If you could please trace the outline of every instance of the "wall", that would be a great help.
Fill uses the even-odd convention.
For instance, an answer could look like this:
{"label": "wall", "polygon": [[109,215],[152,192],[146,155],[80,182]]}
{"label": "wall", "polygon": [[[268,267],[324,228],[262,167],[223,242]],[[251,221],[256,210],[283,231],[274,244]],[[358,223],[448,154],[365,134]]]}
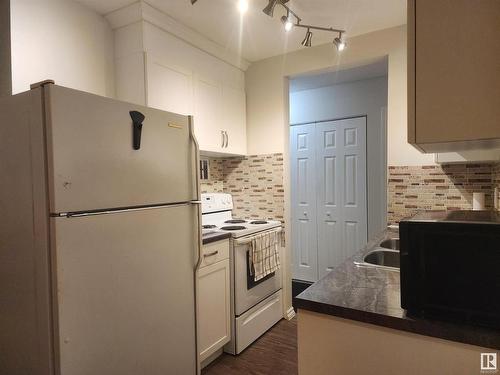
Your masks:
{"label": "wall", "polygon": [[453,164],[418,166],[390,166],[388,184],[388,224],[395,224],[405,217],[409,217],[421,210],[441,210],[472,209],[472,192],[485,192],[485,204],[488,209],[493,208],[493,185],[495,180],[498,185],[500,181],[500,167],[485,163],[487,164]]}
{"label": "wall", "polygon": [[110,97],[114,97],[114,78],[113,35],[111,28],[105,19],[96,13],[73,1],[61,0],[11,0],[12,58],[12,92],[16,93],[28,90],[31,83],[47,79],[54,79],[56,84]]}
{"label": "wall", "polygon": [[383,57],[388,57],[388,164],[393,165],[426,165],[434,163],[433,155],[422,154],[407,143],[407,124],[406,43],[406,26],[400,26],[350,38],[346,49],[339,54],[331,44],[320,45],[253,63],[246,72],[248,152],[252,154],[260,154],[282,152],[286,149],[285,142],[288,136],[285,126],[288,122],[287,105],[288,77],[316,71],[345,68],[367,64]]}
{"label": "wall", "polygon": [[232,194],[234,206],[233,216],[237,218],[278,220],[283,222],[284,218],[283,160],[283,154],[269,154],[267,155],[252,155],[242,158],[227,158],[223,159],[215,158],[210,159],[210,180],[202,182],[201,187],[202,192],[223,192]]}
{"label": "wall", "polygon": [[367,175],[368,197],[368,234],[370,238],[385,228],[387,208],[386,195],[386,149],[385,116],[387,104],[387,77],[380,77],[353,82],[340,84],[332,86],[294,92],[290,94],[290,124],[312,122],[361,115],[367,115]]}

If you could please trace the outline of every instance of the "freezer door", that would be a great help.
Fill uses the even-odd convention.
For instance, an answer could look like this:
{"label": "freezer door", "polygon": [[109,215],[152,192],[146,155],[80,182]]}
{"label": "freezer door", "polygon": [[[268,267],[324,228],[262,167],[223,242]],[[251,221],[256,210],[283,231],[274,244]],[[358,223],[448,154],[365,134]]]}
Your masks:
{"label": "freezer door", "polygon": [[[162,203],[183,202],[195,199],[195,155],[194,142],[190,137],[188,117],[136,105],[49,84],[44,87],[46,106],[46,119],[49,167],[49,182],[52,213],[83,211],[99,209],[148,205]],[[140,149],[136,150],[133,146],[133,122],[129,111],[140,111],[145,117],[142,127]]]}
{"label": "freezer door", "polygon": [[54,243],[57,293],[56,308],[58,326],[56,335],[59,339],[58,355],[61,374],[76,375],[102,374],[111,375],[133,375],[196,374],[195,301],[194,271],[197,255],[196,206],[180,206],[75,218],[51,218]]}

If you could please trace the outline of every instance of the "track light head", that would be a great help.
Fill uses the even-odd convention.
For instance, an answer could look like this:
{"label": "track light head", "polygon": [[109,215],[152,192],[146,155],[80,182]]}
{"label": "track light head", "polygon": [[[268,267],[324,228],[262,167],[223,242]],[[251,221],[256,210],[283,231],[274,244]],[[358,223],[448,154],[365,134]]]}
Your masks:
{"label": "track light head", "polygon": [[269,0],[269,2],[267,6],[263,9],[263,12],[267,15],[271,17],[273,17],[274,11],[275,6],[279,3],[279,0]]}
{"label": "track light head", "polygon": [[311,43],[313,34],[308,28],[304,39],[301,43],[303,46],[307,47],[311,47],[312,44]]}
{"label": "track light head", "polygon": [[197,1],[198,0],[191,0],[191,4],[194,5]]}
{"label": "track light head", "polygon": [[344,39],[340,33],[339,37],[337,37],[334,39],[334,43],[336,46],[338,51],[342,51],[345,49],[346,45],[346,43]]}
{"label": "track light head", "polygon": [[287,32],[291,30],[293,28],[294,24],[294,23],[290,15],[286,16],[282,16],[281,19],[281,20],[284,26],[285,31]]}

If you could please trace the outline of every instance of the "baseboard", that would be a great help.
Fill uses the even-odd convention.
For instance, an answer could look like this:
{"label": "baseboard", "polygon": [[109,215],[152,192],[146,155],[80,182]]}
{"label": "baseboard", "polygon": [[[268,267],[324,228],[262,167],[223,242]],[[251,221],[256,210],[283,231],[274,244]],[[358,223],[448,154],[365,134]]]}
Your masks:
{"label": "baseboard", "polygon": [[291,307],[286,311],[285,315],[285,319],[290,320],[292,320],[296,315],[295,311],[293,307]]}

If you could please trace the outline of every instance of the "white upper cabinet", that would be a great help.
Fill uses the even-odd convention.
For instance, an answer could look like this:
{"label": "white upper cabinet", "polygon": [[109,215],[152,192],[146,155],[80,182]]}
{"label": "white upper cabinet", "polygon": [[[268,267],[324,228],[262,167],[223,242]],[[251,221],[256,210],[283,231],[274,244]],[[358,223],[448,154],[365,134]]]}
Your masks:
{"label": "white upper cabinet", "polygon": [[225,151],[234,154],[246,154],[246,95],[244,90],[224,85],[222,92],[222,109],[221,107],[223,122],[222,122],[226,138]]}
{"label": "white upper cabinet", "polygon": [[222,86],[217,82],[201,77],[195,77],[194,102],[194,117],[195,131],[201,150],[213,152],[223,152],[225,141],[222,131],[222,124],[219,120],[221,117]]}
{"label": "white upper cabinet", "polygon": [[147,81],[147,105],[151,107],[185,115],[193,113],[193,105],[192,72],[188,70],[161,62],[148,54],[147,70],[148,68]]}
{"label": "white upper cabinet", "polygon": [[[206,62],[215,65],[220,64],[219,69],[214,69],[214,74],[207,73],[201,74],[189,69],[187,62],[184,66],[174,65],[160,58],[147,54],[147,102],[149,106],[177,113],[194,115],[195,133],[202,151],[213,153],[246,155],[246,98],[244,89],[241,84],[243,74],[240,70],[241,79],[234,79],[234,74],[225,76],[224,72],[234,68],[228,67],[226,63],[211,58]],[[226,84],[228,78],[234,81]]]}
{"label": "white upper cabinet", "polygon": [[[117,97],[121,99],[156,108],[185,115],[193,115],[195,132],[201,151],[206,153],[217,154],[246,155],[246,105],[244,75],[243,70],[232,65],[148,23],[144,22],[139,26],[135,24],[125,26],[116,30],[115,52],[117,56]],[[130,65],[132,57],[135,63]]]}

